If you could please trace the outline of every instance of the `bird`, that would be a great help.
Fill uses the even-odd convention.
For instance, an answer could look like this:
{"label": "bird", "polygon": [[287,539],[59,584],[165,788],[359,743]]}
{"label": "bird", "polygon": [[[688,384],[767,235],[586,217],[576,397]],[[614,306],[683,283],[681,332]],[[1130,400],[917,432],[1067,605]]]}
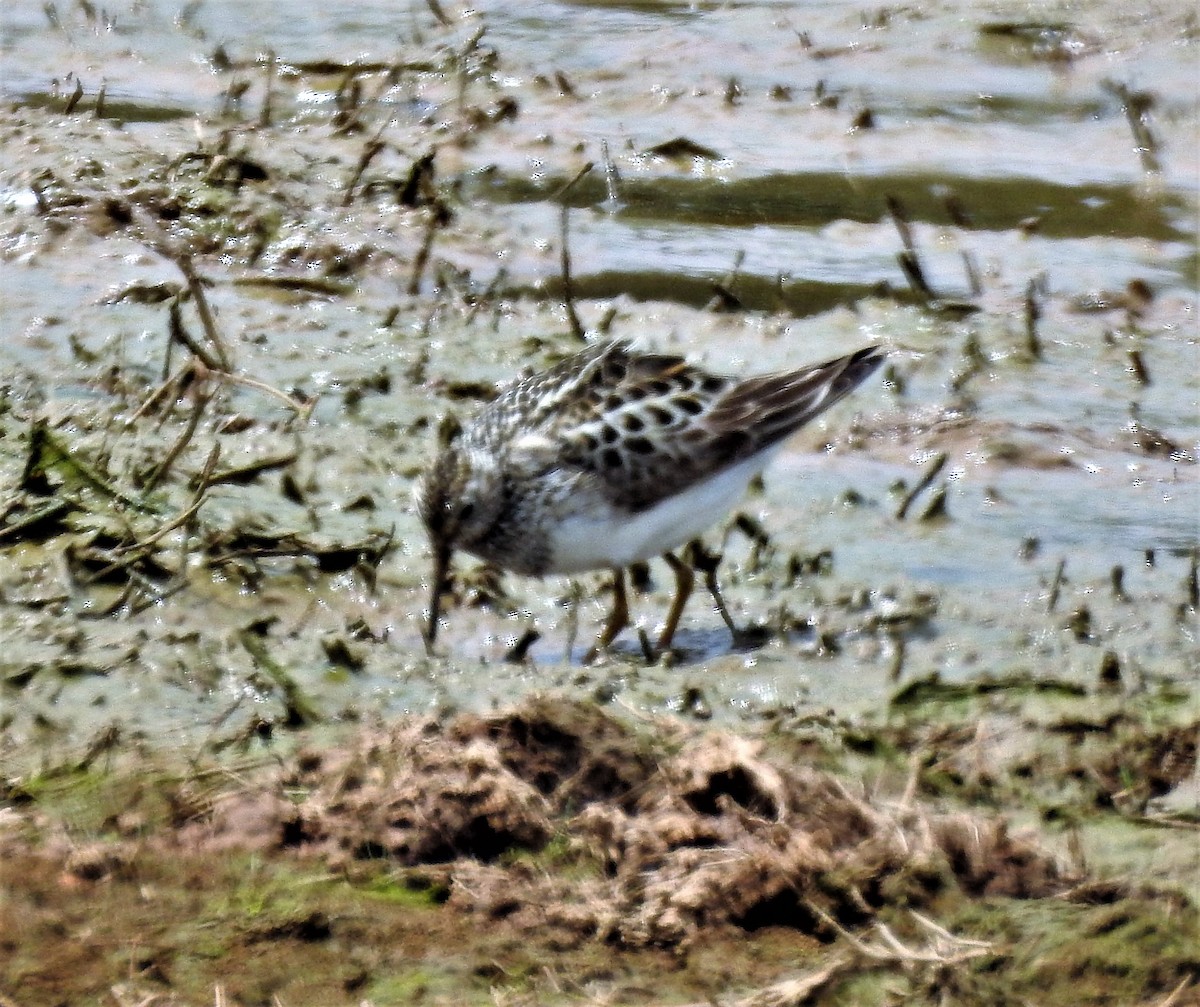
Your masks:
{"label": "bird", "polygon": [[626,339],[595,343],[540,372],[512,381],[464,424],[449,416],[440,424],[436,454],[415,485],[416,507],[430,538],[433,562],[432,592],[422,637],[432,655],[453,555],[461,551],[515,574],[538,577],[608,569],[613,577],[613,606],[585,662],[607,650],[630,621],[624,574],[629,566],[661,555],[675,575],[675,593],[656,646],[657,653],[668,651],[694,583],[693,570],[674,553],[726,515],[791,434],[849,393],[878,368],[886,355],[876,344],[814,365],[744,378],[713,373],[678,355],[638,350]]}

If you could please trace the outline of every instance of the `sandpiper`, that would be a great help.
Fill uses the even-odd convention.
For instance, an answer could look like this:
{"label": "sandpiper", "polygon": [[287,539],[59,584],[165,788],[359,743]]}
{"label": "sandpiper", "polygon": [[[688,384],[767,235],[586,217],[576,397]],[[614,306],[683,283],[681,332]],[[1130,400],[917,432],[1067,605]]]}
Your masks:
{"label": "sandpiper", "polygon": [[461,550],[511,572],[536,576],[611,568],[614,587],[612,611],[586,661],[609,646],[629,621],[624,571],[632,564],[662,555],[676,575],[676,593],[656,645],[659,652],[669,648],[694,581],[692,569],[671,552],[698,536],[731,509],[789,435],[851,391],[877,368],[885,356],[877,346],[795,370],[745,378],[711,374],[677,356],[637,351],[624,341],[597,343],[544,371],[511,383],[464,425],[442,423],[437,456],[417,485],[417,506],[430,535],[434,559],[432,593],[424,636],[430,650],[438,631],[441,599],[454,551]]}

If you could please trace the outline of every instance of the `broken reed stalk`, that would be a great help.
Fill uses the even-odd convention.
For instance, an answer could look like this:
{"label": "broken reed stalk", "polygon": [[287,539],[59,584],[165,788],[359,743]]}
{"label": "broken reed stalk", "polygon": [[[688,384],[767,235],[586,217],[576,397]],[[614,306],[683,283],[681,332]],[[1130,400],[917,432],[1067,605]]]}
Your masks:
{"label": "broken reed stalk", "polygon": [[81,79],[76,78],[76,85],[72,94],[68,98],[64,110],[64,115],[70,115],[75,109],[82,97],[84,93]]}
{"label": "broken reed stalk", "polygon": [[[275,387],[256,379],[234,373],[229,370],[191,335],[183,324],[179,300],[177,296],[170,302],[169,335],[164,371],[169,367],[171,346],[177,341],[189,350],[193,356],[179,371],[169,376],[148,396],[134,413],[130,421],[136,421],[152,411],[175,388],[181,388],[188,379],[200,381],[209,378],[254,389],[279,400],[296,414],[302,421],[306,421],[315,407],[318,398],[302,401]],[[200,301],[197,310],[203,303],[202,320],[207,316],[210,336],[217,335],[217,347],[223,347],[206,301]]]}
{"label": "broken reed stalk", "polygon": [[261,106],[258,125],[261,129],[270,127],[272,118],[273,86],[276,58],[274,50],[268,50],[265,56],[264,91],[263,101]]}
{"label": "broken reed stalk", "polygon": [[601,147],[606,193],[606,203],[614,207],[619,203],[619,195],[620,177],[617,169],[611,158],[607,140],[602,140]]}
{"label": "broken reed stalk", "polygon": [[1149,385],[1151,380],[1142,357],[1140,350],[1136,349],[1128,350],[1129,369],[1138,383],[1143,386]]}
{"label": "broken reed stalk", "polygon": [[1043,356],[1042,345],[1036,328],[1041,317],[1041,308],[1037,296],[1037,285],[1035,279],[1029,279],[1026,290],[1024,308],[1024,320],[1026,343],[1026,350],[1034,360],[1041,360]]}
{"label": "broken reed stalk", "polygon": [[714,291],[714,296],[705,306],[705,311],[738,311],[743,310],[744,306],[740,299],[733,292],[733,288],[739,278],[745,255],[744,249],[737,249],[730,269],[720,281],[710,281],[710,288]]}
{"label": "broken reed stalk", "polygon": [[217,370],[211,375],[220,382],[238,385],[256,390],[276,399],[293,411],[302,422],[307,421],[316,405],[318,400],[317,395],[306,401],[302,401],[277,388],[259,380],[243,375]]}
{"label": "broken reed stalk", "polygon": [[194,302],[207,338],[215,349],[216,357],[206,359],[207,354],[195,353],[199,358],[215,370],[229,371],[231,367],[231,360],[204,291],[201,279],[195,269],[193,261],[187,252],[179,252],[174,254],[167,253],[174,261],[184,277]]}
{"label": "broken reed stalk", "polygon": [[1144,171],[1156,173],[1161,171],[1161,164],[1158,157],[1160,146],[1149,127],[1147,114],[1155,101],[1151,93],[1131,91],[1124,83],[1113,81],[1105,81],[1102,86],[1120,101],[1130,129],[1140,161]]}
{"label": "broken reed stalk", "polygon": [[983,292],[983,286],[980,274],[972,252],[964,249],[961,254],[968,283],[969,291],[972,297],[980,297]]}
{"label": "broken reed stalk", "polygon": [[944,452],[939,452],[930,462],[918,483],[905,495],[896,513],[896,517],[899,521],[904,519],[914,501],[937,477],[948,460],[948,455]]}
{"label": "broken reed stalk", "polygon": [[439,215],[435,206],[426,210],[426,225],[423,233],[422,242],[413,263],[413,267],[406,293],[413,298],[419,294],[423,276],[430,256],[434,240],[439,224]]}
{"label": "broken reed stalk", "polygon": [[561,200],[560,215],[560,259],[563,287],[563,298],[571,333],[576,340],[582,343],[586,342],[586,333],[574,306],[574,295],[569,247],[569,204],[567,198],[570,191],[593,167],[593,162],[588,162],[554,195],[554,199]]}
{"label": "broken reed stalk", "polygon": [[162,461],[153,471],[142,487],[143,494],[147,495],[156,487],[191,441],[197,429],[204,411],[215,393],[198,386],[196,393],[195,403],[184,430],[171,447]]}
{"label": "broken reed stalk", "polygon": [[177,342],[190,351],[195,359],[211,370],[224,370],[221,362],[203,346],[197,342],[183,324],[179,297],[175,296],[169,304],[168,337],[167,355],[164,364],[164,374],[169,366],[171,347]]}
{"label": "broken reed stalk", "polygon": [[898,198],[887,194],[885,201],[890,216],[898,232],[905,249],[915,257],[916,253],[915,243],[912,235],[911,226],[905,208]]}
{"label": "broken reed stalk", "polygon": [[927,280],[915,242],[907,213],[903,205],[897,197],[888,194],[885,198],[889,214],[905,248],[897,254],[897,260],[911,289],[922,301],[927,302],[936,299],[936,294]]}
{"label": "broken reed stalk", "polygon": [[[180,514],[165,523],[147,537],[131,544],[113,550],[117,557],[111,563],[90,575],[87,582],[95,583],[103,580],[119,569],[130,567],[141,559],[162,539],[176,529],[190,522],[207,500],[207,492],[211,478],[220,454],[220,444],[214,444],[202,470],[198,487],[189,504]],[[112,606],[113,611],[121,605]]]}
{"label": "broken reed stalk", "polygon": [[523,633],[512,645],[503,657],[503,662],[511,664],[521,664],[527,659],[528,651],[541,637],[541,633],[532,627],[526,627]]}
{"label": "broken reed stalk", "polygon": [[1047,605],[1047,613],[1053,613],[1058,604],[1064,579],[1066,560],[1064,557],[1058,563],[1053,577],[1048,596]]}
{"label": "broken reed stalk", "polygon": [[426,4],[430,11],[438,22],[444,27],[452,27],[452,22],[440,5],[437,0],[426,0]]}
{"label": "broken reed stalk", "polygon": [[385,149],[386,145],[381,139],[382,128],[381,132],[367,142],[351,177],[346,186],[341,205],[348,208],[353,200],[354,194],[363,174],[370,163],[381,151]]}

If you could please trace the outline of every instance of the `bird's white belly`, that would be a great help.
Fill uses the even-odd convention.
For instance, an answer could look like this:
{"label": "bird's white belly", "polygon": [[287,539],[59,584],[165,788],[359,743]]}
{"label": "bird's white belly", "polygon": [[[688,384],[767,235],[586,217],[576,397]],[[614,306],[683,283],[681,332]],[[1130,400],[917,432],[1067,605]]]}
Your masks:
{"label": "bird's white belly", "polygon": [[553,531],[549,573],[567,574],[602,568],[619,568],[660,555],[694,539],[727,514],[743,495],[751,479],[763,470],[777,450],[776,446],[706,479],[642,512],[632,515],[613,509],[570,516]]}

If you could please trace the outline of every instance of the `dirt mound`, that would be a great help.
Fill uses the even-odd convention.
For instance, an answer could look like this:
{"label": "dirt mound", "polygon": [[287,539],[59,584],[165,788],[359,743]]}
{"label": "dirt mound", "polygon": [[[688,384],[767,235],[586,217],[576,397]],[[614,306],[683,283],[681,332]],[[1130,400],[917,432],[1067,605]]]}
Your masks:
{"label": "dirt mound", "polygon": [[[627,946],[678,945],[713,927],[789,927],[824,938],[871,920],[883,905],[922,906],[953,884],[968,893],[1039,897],[1063,890],[1066,880],[1058,863],[1029,839],[1011,834],[1001,819],[940,815],[870,801],[830,775],[765,755],[758,743],[720,732],[705,733],[685,742],[640,734],[592,705],[541,700],[493,717],[462,716],[444,727],[431,720],[409,721],[391,730],[364,732],[351,747],[299,754],[269,787],[229,797],[184,831],[188,844],[288,847],[342,866],[354,860],[388,858],[403,866],[441,865],[455,906],[542,932],[565,944],[597,937]],[[298,804],[283,798],[299,791],[306,795]]]}

